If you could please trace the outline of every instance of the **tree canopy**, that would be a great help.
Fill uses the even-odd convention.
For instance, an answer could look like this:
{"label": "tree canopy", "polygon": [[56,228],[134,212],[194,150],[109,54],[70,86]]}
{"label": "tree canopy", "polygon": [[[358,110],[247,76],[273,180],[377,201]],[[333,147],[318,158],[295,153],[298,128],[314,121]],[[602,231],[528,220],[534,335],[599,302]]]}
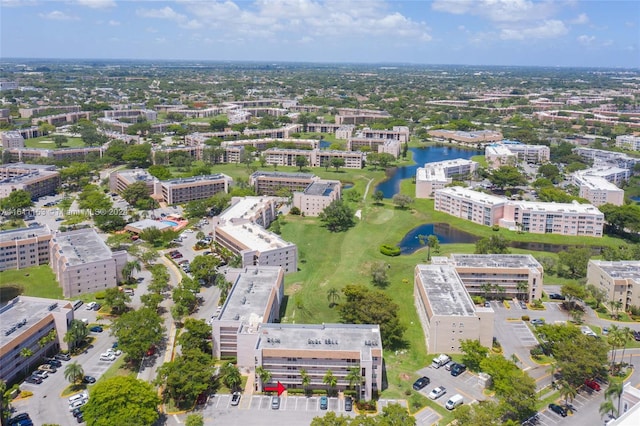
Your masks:
{"label": "tree canopy", "polygon": [[117,338],[120,348],[127,354],[128,358],[135,362],[139,362],[144,356],[149,347],[160,343],[166,331],[161,318],[155,311],[145,307],[138,310],[125,313],[118,319],[113,322],[111,329],[111,334]]}
{"label": "tree canopy", "polygon": [[338,199],[330,203],[319,215],[320,220],[329,231],[334,232],[340,232],[345,231],[355,225],[354,212],[351,208],[340,199]]}
{"label": "tree canopy", "polygon": [[525,185],[527,182],[526,178],[516,167],[512,166],[503,166],[499,168],[492,171],[487,177],[491,183],[499,188],[512,187],[521,185]]}

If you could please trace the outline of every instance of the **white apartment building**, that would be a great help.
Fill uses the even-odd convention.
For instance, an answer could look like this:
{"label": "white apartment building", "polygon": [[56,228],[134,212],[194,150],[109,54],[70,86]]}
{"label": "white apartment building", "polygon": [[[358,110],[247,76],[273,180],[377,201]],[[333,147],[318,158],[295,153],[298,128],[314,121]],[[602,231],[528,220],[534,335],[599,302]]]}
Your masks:
{"label": "white apartment building", "polygon": [[317,216],[332,202],[341,198],[341,182],[337,180],[317,180],[310,184],[301,192],[297,191],[293,193],[293,206],[299,208],[302,214],[306,216]]}
{"label": "white apartment building", "polygon": [[614,184],[620,187],[625,182],[629,180],[632,175],[632,173],[630,169],[611,166],[601,166],[594,167],[576,172],[577,175],[592,177],[596,177],[604,179],[609,182]]}
{"label": "white apartment building", "polygon": [[579,187],[579,196],[587,200],[596,207],[608,203],[615,205],[620,206],[624,203],[624,191],[609,181],[602,177],[581,172],[577,172],[572,175],[572,182]]}
{"label": "white apartment building", "polygon": [[338,381],[334,390],[341,391],[348,389],[350,383],[347,377],[352,369],[359,369],[361,382],[355,385],[361,399],[370,400],[382,389],[383,367],[383,343],[381,338],[379,325],[359,324],[262,324],[259,329],[259,338],[255,352],[255,365],[262,367],[271,373],[273,383],[279,382],[289,389],[303,389],[301,372],[304,368],[311,381],[309,389],[330,389],[322,381],[329,370]]}
{"label": "white apartment building", "polygon": [[506,146],[509,150],[517,156],[518,160],[528,163],[541,164],[548,162],[550,159],[550,148],[545,145],[535,145],[525,144],[518,142],[504,140],[502,144]]}
{"label": "white apartment building", "polygon": [[490,308],[481,308],[475,306],[460,277],[452,265],[420,265],[415,266],[414,275],[414,299],[421,324],[425,334],[427,350],[430,353],[461,353],[460,341],[468,339],[477,340],[485,347],[491,347],[493,338],[494,318],[494,311]]}
{"label": "white apartment building", "polygon": [[0,231],[0,271],[15,269],[20,269],[49,263],[49,242],[52,237],[51,230],[46,226],[39,226],[37,227],[32,227]]}
{"label": "white apartment building", "polygon": [[2,147],[6,149],[9,148],[24,148],[24,139],[21,133],[16,131],[6,131],[1,133],[0,134],[0,138],[2,143]]}
{"label": "white apartment building", "polygon": [[434,191],[434,210],[439,211],[486,226],[490,226],[498,224],[500,219],[504,216],[504,210],[507,199],[461,187],[449,187]]}
{"label": "white apartment building", "polygon": [[268,148],[264,153],[266,164],[280,166],[296,166],[296,157],[300,156],[305,158],[310,167],[323,167],[330,164],[334,158],[338,158],[344,160],[344,168],[361,169],[363,166],[364,154],[361,152],[356,152],[332,150],[323,150],[315,149],[311,150],[299,149],[273,148]]}
{"label": "white apartment building", "polygon": [[[70,301],[23,296],[19,296],[7,302],[0,310],[0,324],[2,328],[0,335],[0,380],[3,380],[10,386],[26,373],[30,373],[33,369],[42,363],[42,357],[52,355],[60,350],[67,350],[68,346],[63,338],[67,331],[69,325],[74,318],[74,310]],[[33,354],[28,357],[21,356],[22,349],[28,349]],[[49,338],[55,333],[54,339]]]}
{"label": "white apartment building", "polygon": [[568,203],[554,203],[519,201],[512,201],[505,198],[486,194],[465,188],[457,187],[449,187],[435,191],[435,198],[434,209],[486,226],[491,226],[497,224],[502,227],[534,233],[550,233],[566,235],[603,237],[604,215],[594,206],[590,204]]}
{"label": "white apartment building", "polygon": [[519,229],[525,232],[538,233],[549,233],[566,235],[603,237],[604,215],[592,204],[566,203],[552,203],[521,201],[508,201],[504,208],[503,218],[499,222],[500,226],[512,229]]}
{"label": "white apartment building", "polygon": [[216,174],[214,175],[204,175],[185,178],[180,178],[157,182],[155,185],[155,195],[162,195],[162,199],[169,205],[185,203],[191,201],[209,198],[219,193],[228,193],[229,187],[233,178],[223,174]]}
{"label": "white apartment building", "polygon": [[319,141],[315,139],[298,139],[284,138],[280,139],[272,138],[261,138],[257,139],[246,139],[230,141],[223,141],[220,146],[224,148],[231,147],[241,147],[251,146],[260,151],[263,151],[276,145],[290,145],[296,147],[294,148],[309,150],[319,148]]}
{"label": "white apartment building", "polygon": [[244,197],[232,199],[232,205],[213,220],[213,231],[214,241],[225,247],[241,257],[243,266],[263,265],[280,266],[288,273],[297,271],[297,246],[292,243],[285,241],[279,236],[266,230],[276,216],[276,206],[279,199],[272,197]]}
{"label": "white apartment building", "polygon": [[127,169],[125,170],[118,170],[109,174],[109,188],[111,192],[120,193],[133,183],[140,182],[144,182],[150,195],[155,193],[155,185],[158,179],[153,176],[145,169]]}
{"label": "white apartment building", "polygon": [[[531,301],[542,297],[544,274],[543,266],[531,255],[519,254],[451,254],[450,258],[436,256],[432,257],[432,264],[448,264],[453,266],[463,282],[468,292],[473,296],[499,296],[499,298],[517,298]],[[495,288],[487,294],[482,286],[487,283],[501,287],[505,292],[498,294],[494,292]]]}
{"label": "white apartment building", "polygon": [[626,261],[615,261],[589,260],[587,271],[587,284],[593,284],[598,288],[606,292],[608,301],[621,302],[621,311],[626,310],[631,306],[640,306],[640,260]]}
{"label": "white apartment building", "polygon": [[636,151],[640,151],[640,136],[630,135],[621,135],[616,137],[616,147]]}
{"label": "white apartment building", "polygon": [[268,195],[275,196],[281,190],[288,190],[292,192],[304,190],[313,182],[320,178],[310,173],[281,172],[273,171],[256,171],[249,177],[249,183],[254,189],[257,194],[262,195]]}
{"label": "white apartment building", "polygon": [[485,158],[490,169],[495,169],[504,166],[514,166],[517,162],[518,156],[505,145],[501,144],[490,144],[485,147]]}
{"label": "white apartment building", "polygon": [[424,167],[416,169],[416,198],[432,198],[435,191],[439,189],[443,189],[446,185],[450,184],[455,176],[466,176],[475,173],[479,163],[470,160],[462,159],[455,159],[438,162],[426,163]]}
{"label": "white apartment building", "polygon": [[612,164],[616,165],[618,167],[628,169],[632,169],[635,164],[640,163],[640,158],[632,157],[624,153],[615,152],[603,150],[581,147],[575,147],[573,152],[588,160],[592,160],[595,166],[605,162],[604,166]]}
{"label": "white apartment building", "polygon": [[215,358],[228,357],[237,357],[239,367],[251,369],[255,367],[254,352],[258,338],[258,326],[263,323],[273,322],[279,319],[279,313],[284,294],[284,272],[282,268],[273,266],[251,266],[241,269],[234,269],[228,270],[226,277],[228,281],[232,282],[232,286],[219,314],[212,322],[212,334],[213,354]]}
{"label": "white apartment building", "polygon": [[495,142],[499,142],[503,140],[502,132],[489,130],[471,131],[472,132],[436,129],[438,130],[431,130],[427,133],[436,140],[443,141],[452,141],[465,144],[482,144]]}
{"label": "white apartment building", "polygon": [[94,292],[117,286],[118,280],[122,278],[122,270],[127,260],[127,255],[126,251],[113,252],[93,229],[88,228],[74,231],[56,233],[50,242],[50,265],[63,291],[63,295],[68,298],[74,297],[84,293]]}

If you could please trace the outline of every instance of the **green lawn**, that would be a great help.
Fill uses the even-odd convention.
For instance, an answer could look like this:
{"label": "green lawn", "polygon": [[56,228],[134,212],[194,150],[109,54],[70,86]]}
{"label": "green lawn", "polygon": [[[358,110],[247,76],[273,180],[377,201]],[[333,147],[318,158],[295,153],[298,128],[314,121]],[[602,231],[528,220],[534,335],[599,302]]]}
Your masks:
{"label": "green lawn", "polygon": [[[6,294],[10,298],[12,298],[7,289],[11,288],[11,294],[14,293],[13,288],[17,287],[22,288],[24,296],[29,296],[58,299],[63,299],[62,291],[57,282],[54,274],[48,265],[41,265],[43,266],[32,267],[19,270],[7,270],[0,273],[0,290],[4,290],[1,298],[4,302]],[[13,297],[18,296],[15,293]]]}
{"label": "green lawn", "polygon": [[12,219],[0,224],[0,231],[23,228],[26,227],[26,223],[21,219]]}
{"label": "green lawn", "polygon": [[471,157],[471,160],[479,163],[479,166],[484,168],[488,168],[488,164],[486,160],[484,155],[478,155]]}
{"label": "green lawn", "polygon": [[[57,149],[56,145],[53,142],[52,135],[35,138],[25,139],[25,147],[30,148],[38,148],[53,149]],[[67,142],[61,148],[84,147],[85,145],[81,138],[73,137],[68,137]]]}

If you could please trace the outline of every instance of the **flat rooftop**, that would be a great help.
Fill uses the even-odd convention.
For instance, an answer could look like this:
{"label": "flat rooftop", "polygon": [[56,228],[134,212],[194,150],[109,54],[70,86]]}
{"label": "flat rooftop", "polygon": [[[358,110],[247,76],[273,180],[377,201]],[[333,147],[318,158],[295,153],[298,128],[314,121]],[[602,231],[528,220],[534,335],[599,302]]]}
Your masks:
{"label": "flat rooftop", "polygon": [[525,201],[510,201],[511,204],[516,205],[523,211],[545,212],[556,213],[571,213],[594,214],[602,214],[596,207],[590,204],[568,203],[543,202]]}
{"label": "flat rooftop", "polygon": [[437,190],[435,194],[445,194],[451,196],[461,198],[465,198],[477,202],[487,204],[496,205],[505,204],[507,200],[505,198],[492,195],[472,190],[467,188],[457,186],[455,187],[450,187]]}
{"label": "flat rooftop", "polygon": [[448,169],[455,168],[462,166],[470,166],[476,163],[474,161],[460,158],[456,159],[448,160],[436,162],[425,163],[424,167],[418,168],[416,178],[417,180],[436,181],[447,181],[447,173]]}
{"label": "flat rooftop", "polygon": [[0,165],[0,170],[5,169],[31,170],[52,171],[56,169],[55,165],[36,164],[22,163],[11,163]]}
{"label": "flat rooftop", "polygon": [[87,228],[73,231],[55,234],[53,240],[57,244],[59,248],[58,252],[66,259],[66,263],[71,266],[111,259],[113,254],[107,245],[93,229]]}
{"label": "flat rooftop", "polygon": [[9,241],[22,240],[30,238],[51,235],[51,231],[46,225],[42,225],[44,226],[31,227],[8,230],[4,231],[0,231],[0,243],[8,242]]}
{"label": "flat rooftop", "polygon": [[255,250],[262,253],[270,250],[287,247],[294,246],[294,244],[284,240],[279,236],[266,230],[260,226],[250,222],[247,223],[222,225],[217,227],[217,230],[221,231],[231,236],[241,244],[251,250]]}
{"label": "flat rooftop", "polygon": [[328,196],[340,185],[340,181],[317,181],[311,183],[304,191],[304,195],[317,196]]}
{"label": "flat rooftop", "polygon": [[280,275],[283,273],[282,268],[274,266],[251,266],[245,268],[237,277],[219,315],[218,320],[223,321],[239,321],[251,328],[257,328],[257,325],[263,322],[263,316],[265,315],[269,299],[272,293],[277,293]]}
{"label": "flat rooftop", "polygon": [[352,324],[277,324],[265,323],[260,326],[258,349],[280,349],[322,351],[367,351],[371,349],[382,349],[382,344],[379,325]]}
{"label": "flat rooftop", "polygon": [[[63,300],[48,299],[42,298],[19,296],[0,308],[0,347],[3,347],[18,337],[27,330],[32,327],[52,312],[59,312],[61,308],[72,309],[71,302]],[[14,330],[7,335],[10,330]]]}
{"label": "flat rooftop", "polygon": [[130,182],[142,181],[147,182],[153,182],[158,179],[153,176],[149,174],[147,170],[139,169],[128,169],[126,170],[117,171],[118,175],[123,178]]}
{"label": "flat rooftop", "polygon": [[506,145],[500,144],[490,144],[492,145],[487,145],[485,148],[485,155],[504,156],[511,156],[515,155]]}
{"label": "flat rooftop", "polygon": [[610,166],[608,167],[595,167],[580,171],[576,172],[576,174],[583,176],[605,177],[617,174],[623,174],[630,173],[628,169],[618,167]]}
{"label": "flat rooftop", "polygon": [[640,260],[626,261],[613,261],[593,260],[589,261],[597,265],[606,273],[610,276],[616,278],[622,278],[631,279],[640,282]]}
{"label": "flat rooftop", "polygon": [[452,265],[417,265],[416,268],[420,276],[420,280],[418,284],[423,286],[427,295],[432,309],[435,315],[471,316],[475,316],[475,310],[474,305],[460,277]]}
{"label": "flat rooftop", "polygon": [[257,212],[270,208],[270,205],[276,202],[276,197],[263,196],[259,197],[253,196],[249,196],[233,200],[237,202],[228,208],[219,215],[220,220],[229,220],[237,218],[250,218]]}
{"label": "flat rooftop", "polygon": [[30,172],[25,174],[24,174],[6,178],[0,180],[0,184],[21,183],[28,183],[39,178],[44,177],[53,176],[57,176],[60,174],[56,171],[42,170],[34,170]]}
{"label": "flat rooftop", "polygon": [[303,179],[307,179],[312,180],[315,176],[314,174],[310,173],[281,172],[275,171],[255,171],[251,176],[252,178],[261,177],[288,178]]}
{"label": "flat rooftop", "polygon": [[621,191],[622,190],[612,183],[606,180],[605,178],[598,176],[586,174],[578,174],[576,173],[574,177],[577,184],[588,188],[594,190]]}
{"label": "flat rooftop", "polygon": [[451,259],[456,266],[467,267],[501,268],[520,268],[524,267],[533,268],[542,268],[541,264],[531,255],[527,254],[451,254]]}

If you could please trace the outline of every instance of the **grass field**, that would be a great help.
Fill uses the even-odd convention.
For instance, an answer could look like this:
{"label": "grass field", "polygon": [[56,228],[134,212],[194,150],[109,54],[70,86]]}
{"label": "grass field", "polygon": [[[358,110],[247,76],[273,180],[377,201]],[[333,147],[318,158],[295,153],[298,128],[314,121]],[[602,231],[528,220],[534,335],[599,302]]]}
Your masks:
{"label": "grass field", "polygon": [[62,290],[59,286],[51,269],[48,265],[42,265],[40,266],[27,268],[19,270],[8,270],[0,272],[0,291],[4,289],[1,299],[4,301],[9,287],[12,291],[14,287],[22,287],[24,296],[29,296],[58,299],[62,299]]}
{"label": "grass field", "polygon": [[[58,149],[54,143],[51,135],[35,138],[29,139],[25,139],[25,147],[30,148]],[[67,142],[61,148],[84,147],[85,145],[81,138],[73,137],[68,137]]]}

